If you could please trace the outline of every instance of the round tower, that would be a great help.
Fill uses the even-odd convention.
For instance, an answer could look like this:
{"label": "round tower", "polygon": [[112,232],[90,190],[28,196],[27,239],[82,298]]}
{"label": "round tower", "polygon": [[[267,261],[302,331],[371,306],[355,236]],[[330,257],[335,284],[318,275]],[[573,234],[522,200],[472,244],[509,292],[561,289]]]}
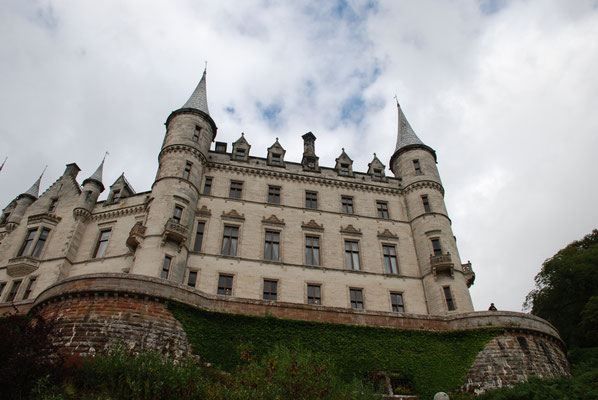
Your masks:
{"label": "round tower", "polygon": [[436,165],[437,160],[435,151],[419,139],[407,120],[398,102],[398,134],[396,147],[390,161],[390,167],[395,176],[402,179],[403,197],[412,233],[427,303],[428,312],[432,315],[469,312],[474,310],[468,288],[471,283],[468,266],[462,266],[444,201],[444,189]]}
{"label": "round tower", "polygon": [[210,146],[216,135],[217,128],[208,111],[206,88],[206,70],[188,101],[179,109],[172,112],[166,121],[166,133],[158,159],[159,167],[153,184],[143,228],[144,232],[142,241],[136,250],[132,273],[160,277],[182,283],[184,277],[189,244],[193,229],[200,192],[200,185],[202,180]]}
{"label": "round tower", "polygon": [[86,222],[91,215],[99,196],[105,189],[105,188],[102,182],[103,168],[105,160],[105,155],[104,158],[94,173],[88,178],[84,180],[82,184],[83,190],[73,211],[75,218]]}

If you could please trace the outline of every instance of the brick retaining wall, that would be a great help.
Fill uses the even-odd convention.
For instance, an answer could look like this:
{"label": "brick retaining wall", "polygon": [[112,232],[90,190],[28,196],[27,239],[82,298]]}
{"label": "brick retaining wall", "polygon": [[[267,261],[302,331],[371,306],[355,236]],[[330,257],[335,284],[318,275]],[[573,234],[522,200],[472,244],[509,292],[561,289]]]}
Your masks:
{"label": "brick retaining wall", "polygon": [[35,300],[32,309],[55,322],[55,344],[64,351],[83,355],[103,352],[119,343],[135,351],[155,349],[172,357],[179,357],[192,352],[181,325],[167,308],[165,302],[169,299],[213,311],[260,316],[271,315],[281,318],[394,328],[436,331],[489,328],[497,328],[502,331],[478,355],[469,372],[461,390],[471,392],[480,392],[525,381],[529,376],[552,377],[568,375],[568,365],[565,355],[565,347],[554,327],[538,317],[514,312],[478,312],[448,316],[429,316],[353,310],[291,303],[274,302],[209,295],[186,286],[155,278],[125,274],[94,274],[66,279],[42,292]]}

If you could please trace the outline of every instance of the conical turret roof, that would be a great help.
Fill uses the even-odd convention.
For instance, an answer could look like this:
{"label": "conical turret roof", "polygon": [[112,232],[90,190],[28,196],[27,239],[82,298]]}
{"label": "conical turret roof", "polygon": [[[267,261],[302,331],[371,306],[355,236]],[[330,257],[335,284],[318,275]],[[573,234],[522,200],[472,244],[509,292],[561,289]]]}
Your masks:
{"label": "conical turret roof", "polygon": [[37,199],[39,195],[39,190],[41,182],[41,180],[45,171],[45,169],[40,176],[28,190],[19,196],[19,197],[24,196],[29,196],[35,198],[33,199]]}
{"label": "conical turret roof", "polygon": [[105,188],[104,187],[102,180],[104,161],[105,163],[105,155],[102,161],[94,173],[88,178],[83,181],[83,185],[84,185],[88,182],[92,181],[98,183],[100,187],[100,192],[103,192]]}
{"label": "conical turret roof", "polygon": [[206,71],[205,68],[201,79],[188,101],[184,104],[182,108],[189,108],[196,109],[205,113],[209,115],[208,105],[207,101],[206,78]]}
{"label": "conical turret roof", "polygon": [[431,152],[436,160],[436,154],[433,149],[422,142],[416,134],[406,118],[400,105],[397,100],[398,120],[398,126],[397,139],[394,153],[391,159],[391,164],[395,156],[410,148],[423,148]]}
{"label": "conical turret roof", "polygon": [[399,103],[397,101],[398,115],[398,131],[395,152],[406,146],[413,145],[423,145],[423,143],[418,137],[413,130],[405,116]]}

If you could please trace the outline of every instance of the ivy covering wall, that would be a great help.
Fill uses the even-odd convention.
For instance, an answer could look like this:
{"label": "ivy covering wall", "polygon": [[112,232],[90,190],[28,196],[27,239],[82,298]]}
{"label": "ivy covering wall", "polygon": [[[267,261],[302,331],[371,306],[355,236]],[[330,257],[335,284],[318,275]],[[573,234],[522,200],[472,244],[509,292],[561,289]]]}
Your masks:
{"label": "ivy covering wall", "polygon": [[258,317],[211,312],[173,302],[168,305],[176,319],[180,321],[195,352],[206,361],[223,370],[231,372],[240,364],[242,352],[249,352],[258,359],[262,357],[277,344],[291,348],[323,355],[331,360],[341,378],[348,382],[356,378],[362,379],[382,371],[402,380],[409,381],[414,393],[422,395],[430,395],[440,391],[452,391],[461,386],[469,368],[478,354],[498,331],[490,329],[440,332],[415,331],[289,320],[272,317]]}

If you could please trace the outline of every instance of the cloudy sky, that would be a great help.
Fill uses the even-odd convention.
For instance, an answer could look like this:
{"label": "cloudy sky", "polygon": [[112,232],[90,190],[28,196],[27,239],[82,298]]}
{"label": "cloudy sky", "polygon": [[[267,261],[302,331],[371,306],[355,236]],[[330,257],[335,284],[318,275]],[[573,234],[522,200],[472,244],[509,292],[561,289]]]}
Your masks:
{"label": "cloudy sky", "polygon": [[278,136],[291,161],[300,161],[302,147],[301,134],[313,130],[321,165],[332,166],[343,146],[359,171],[365,171],[375,152],[387,166],[397,137],[395,93],[418,137],[436,150],[448,207],[463,262],[470,259],[478,277],[471,291],[476,309],[486,309],[492,300],[500,309],[519,310],[544,259],[598,226],[598,187],[596,183],[598,139],[598,0],[543,1],[495,0],[381,1],[322,0],[304,1],[46,1],[3,0],[0,9],[0,162],[9,157],[0,175],[0,207],[5,207],[13,197],[28,189],[47,164],[42,191],[60,176],[66,163],[76,162],[81,169],[80,182],[91,174],[108,150],[104,179],[108,187],[123,171],[137,192],[149,190],[155,174],[166,117],[188,99],[208,60],[208,96],[210,111],[219,128],[218,140],[230,143],[245,132],[253,155],[262,156]]}

